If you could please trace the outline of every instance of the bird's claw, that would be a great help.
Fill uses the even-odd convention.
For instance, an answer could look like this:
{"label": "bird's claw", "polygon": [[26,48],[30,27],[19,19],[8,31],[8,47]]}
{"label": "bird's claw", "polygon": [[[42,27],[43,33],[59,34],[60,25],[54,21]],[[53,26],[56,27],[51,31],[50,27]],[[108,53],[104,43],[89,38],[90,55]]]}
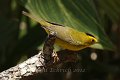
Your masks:
{"label": "bird's claw", "polygon": [[55,63],[59,61],[60,60],[56,52],[53,52],[52,56],[53,58],[53,63]]}

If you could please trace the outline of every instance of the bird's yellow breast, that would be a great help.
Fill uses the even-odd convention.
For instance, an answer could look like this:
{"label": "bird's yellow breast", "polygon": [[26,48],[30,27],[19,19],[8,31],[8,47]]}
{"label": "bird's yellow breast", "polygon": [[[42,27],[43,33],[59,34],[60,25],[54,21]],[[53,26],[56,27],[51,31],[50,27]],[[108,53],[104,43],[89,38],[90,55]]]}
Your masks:
{"label": "bird's yellow breast", "polygon": [[74,51],[77,51],[82,49],[88,46],[82,45],[74,45],[60,39],[56,38],[55,43],[61,47],[62,48]]}

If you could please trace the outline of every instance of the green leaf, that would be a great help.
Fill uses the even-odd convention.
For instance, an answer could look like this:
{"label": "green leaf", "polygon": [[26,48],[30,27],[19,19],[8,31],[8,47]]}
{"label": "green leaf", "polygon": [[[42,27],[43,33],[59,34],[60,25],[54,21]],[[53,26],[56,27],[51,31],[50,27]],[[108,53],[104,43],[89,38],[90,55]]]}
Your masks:
{"label": "green leaf", "polygon": [[114,46],[105,33],[103,26],[103,24],[100,17],[99,17],[93,2],[89,0],[53,0],[55,1],[51,0],[22,0],[22,3],[23,1],[26,8],[27,8],[30,13],[37,17],[44,19],[48,21],[53,22],[67,26],[71,27],[77,30],[82,31],[93,34],[95,36],[99,39],[100,43],[96,45],[91,46],[98,49],[104,49],[113,50],[114,48]]}
{"label": "green leaf", "polygon": [[118,0],[98,0],[98,4],[100,4],[98,6],[100,7],[102,12],[104,12],[104,14],[106,14],[110,17],[112,21],[117,22],[115,21],[119,21],[120,15],[120,9],[119,11],[120,7],[120,1]]}

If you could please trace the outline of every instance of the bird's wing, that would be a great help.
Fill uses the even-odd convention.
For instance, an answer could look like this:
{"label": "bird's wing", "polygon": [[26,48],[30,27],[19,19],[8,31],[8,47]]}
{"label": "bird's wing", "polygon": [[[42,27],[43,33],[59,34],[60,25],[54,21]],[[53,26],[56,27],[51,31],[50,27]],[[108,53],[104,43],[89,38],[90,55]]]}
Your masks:
{"label": "bird's wing", "polygon": [[61,40],[65,41],[73,45],[84,45],[81,39],[83,38],[80,38],[80,36],[78,32],[79,31],[77,31],[73,29],[68,27],[56,26],[57,27],[52,27],[48,30],[54,31],[52,32],[56,32],[56,37]]}

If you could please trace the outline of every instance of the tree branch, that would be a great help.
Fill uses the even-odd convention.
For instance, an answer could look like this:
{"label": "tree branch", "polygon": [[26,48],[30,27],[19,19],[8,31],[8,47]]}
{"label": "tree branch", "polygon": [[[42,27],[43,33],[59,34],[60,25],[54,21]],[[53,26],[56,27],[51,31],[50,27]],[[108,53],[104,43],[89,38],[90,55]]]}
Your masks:
{"label": "tree branch", "polygon": [[55,40],[55,38],[54,33],[51,33],[48,37],[46,41],[45,42],[43,49],[43,50],[40,51],[39,54],[36,55],[30,58],[22,63],[17,65],[17,66],[11,68],[0,73],[0,80],[18,80],[22,79],[23,80],[23,79],[32,75],[32,76],[37,74],[39,73],[48,72],[50,68],[56,68],[58,64],[59,65],[60,63],[67,62],[72,62],[78,60],[78,58],[77,54],[74,54],[73,52],[66,50],[61,51],[57,52],[58,54],[59,61],[55,62],[54,61],[54,56],[51,55],[55,53],[53,51],[53,47]]}
{"label": "tree branch", "polygon": [[17,66],[11,68],[0,73],[0,80],[18,80],[26,76],[28,76],[33,75],[38,73],[42,73],[45,68],[44,67],[44,62],[43,64],[44,60],[42,57],[44,57],[40,54],[42,54],[42,51],[40,51],[39,54],[36,55],[30,58],[22,63],[17,65]]}

